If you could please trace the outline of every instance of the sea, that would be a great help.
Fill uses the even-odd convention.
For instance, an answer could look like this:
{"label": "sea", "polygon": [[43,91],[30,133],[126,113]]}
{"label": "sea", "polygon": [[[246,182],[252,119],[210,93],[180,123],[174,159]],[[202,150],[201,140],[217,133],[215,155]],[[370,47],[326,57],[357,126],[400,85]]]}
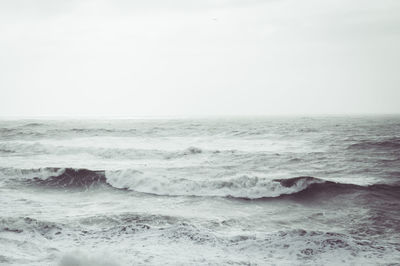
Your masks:
{"label": "sea", "polygon": [[0,120],[0,265],[116,266],[131,265],[400,265],[400,116],[305,116],[105,119],[64,119],[60,118],[26,119],[5,118]]}

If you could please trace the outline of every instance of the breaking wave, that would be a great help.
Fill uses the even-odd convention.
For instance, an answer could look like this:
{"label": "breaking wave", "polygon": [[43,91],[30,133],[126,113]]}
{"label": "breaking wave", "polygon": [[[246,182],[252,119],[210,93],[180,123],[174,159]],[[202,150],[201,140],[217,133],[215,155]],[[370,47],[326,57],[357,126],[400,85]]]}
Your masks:
{"label": "breaking wave", "polygon": [[102,185],[108,185],[105,175],[105,171],[94,171],[85,169],[63,168],[48,168],[44,171],[39,171],[40,174],[44,172],[49,176],[34,177],[31,179],[27,179],[23,181],[27,183],[45,187],[62,188],[88,189]]}
{"label": "breaking wave", "polygon": [[125,170],[121,171],[106,171],[107,180],[113,187],[164,196],[198,196],[221,197],[244,198],[253,199],[274,197],[278,197],[285,194],[291,194],[296,193],[305,189],[310,185],[316,183],[323,183],[327,181],[321,179],[310,177],[300,177],[289,179],[272,180],[255,176],[249,176],[245,175],[223,179],[194,180],[182,178],[176,179],[172,179],[160,176],[157,177],[149,176],[142,172],[133,170]]}
{"label": "breaking wave", "polygon": [[285,179],[271,179],[254,176],[243,175],[220,179],[194,180],[182,178],[174,179],[161,176],[150,176],[140,171],[132,169],[120,170],[113,171],[66,168],[45,168],[43,169],[21,170],[1,170],[9,175],[18,174],[27,177],[21,181],[28,184],[47,188],[74,189],[81,189],[86,190],[99,187],[107,187],[162,196],[188,196],[211,197],[224,197],[253,200],[255,199],[272,198],[288,196],[294,196],[307,197],[322,193],[326,196],[339,194],[359,190],[379,192],[396,196],[400,191],[400,186],[396,185],[390,185],[378,184],[367,186],[361,186],[353,184],[347,184],[334,182],[309,176],[303,176]]}

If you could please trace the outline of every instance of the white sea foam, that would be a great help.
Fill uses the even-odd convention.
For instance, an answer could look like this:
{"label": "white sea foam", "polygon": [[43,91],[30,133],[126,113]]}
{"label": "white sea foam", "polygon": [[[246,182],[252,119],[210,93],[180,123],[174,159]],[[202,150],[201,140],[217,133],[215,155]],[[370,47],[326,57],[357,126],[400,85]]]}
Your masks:
{"label": "white sea foam", "polygon": [[188,196],[209,196],[232,197],[254,199],[268,197],[276,197],[285,194],[292,194],[304,190],[311,184],[324,182],[323,180],[312,178],[301,178],[296,181],[290,186],[283,186],[280,182],[266,178],[262,178],[255,176],[240,175],[229,178],[215,179],[194,180],[182,178],[168,178],[161,176],[150,176],[140,171],[134,170],[125,170],[121,171],[106,171],[107,182],[117,188],[129,189],[135,191],[160,195],[177,196],[181,195]]}
{"label": "white sea foam", "polygon": [[59,263],[59,266],[119,266],[122,264],[117,263],[116,259],[112,259],[109,254],[102,253],[96,252],[89,254],[79,250],[75,250],[67,253],[63,255]]}

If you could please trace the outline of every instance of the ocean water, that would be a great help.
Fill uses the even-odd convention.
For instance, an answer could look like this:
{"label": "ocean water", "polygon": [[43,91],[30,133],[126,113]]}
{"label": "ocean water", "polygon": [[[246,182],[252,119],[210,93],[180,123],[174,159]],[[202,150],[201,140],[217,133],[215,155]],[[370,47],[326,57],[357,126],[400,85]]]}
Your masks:
{"label": "ocean water", "polygon": [[59,265],[63,266],[92,265],[376,265],[400,265],[400,116],[377,116],[373,117],[297,117],[143,120],[0,120],[0,265]]}

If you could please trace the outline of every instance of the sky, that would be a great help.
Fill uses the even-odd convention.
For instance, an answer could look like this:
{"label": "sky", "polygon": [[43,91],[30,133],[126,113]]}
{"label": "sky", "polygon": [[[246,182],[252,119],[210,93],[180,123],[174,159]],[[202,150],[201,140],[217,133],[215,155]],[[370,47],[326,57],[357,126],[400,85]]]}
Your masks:
{"label": "sky", "polygon": [[147,116],[325,114],[379,114],[400,113],[400,0],[218,0],[112,0],[0,0],[0,116]]}

